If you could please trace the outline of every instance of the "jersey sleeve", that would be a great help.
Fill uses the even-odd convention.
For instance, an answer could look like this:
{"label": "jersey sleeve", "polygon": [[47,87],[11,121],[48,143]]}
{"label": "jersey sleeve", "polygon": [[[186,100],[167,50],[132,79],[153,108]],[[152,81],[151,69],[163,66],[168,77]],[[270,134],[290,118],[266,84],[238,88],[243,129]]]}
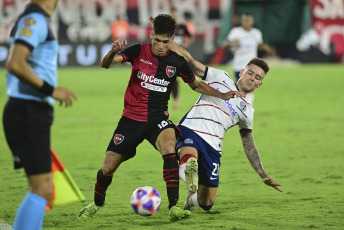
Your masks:
{"label": "jersey sleeve", "polygon": [[21,18],[18,23],[17,30],[14,36],[14,42],[22,44],[29,48],[31,51],[36,47],[42,42],[43,42],[47,39],[48,33],[48,26],[47,22],[45,18],[42,14],[36,13],[31,13]]}
{"label": "jersey sleeve", "polygon": [[195,76],[190,66],[186,60],[182,57],[180,57],[181,63],[181,71],[179,75],[183,80],[185,83],[189,83],[194,81],[195,80]]}
{"label": "jersey sleeve", "polygon": [[257,29],[257,40],[258,44],[262,44],[263,42],[262,34],[260,30]]}
{"label": "jersey sleeve", "polygon": [[130,62],[135,58],[136,58],[140,55],[141,51],[141,45],[139,44],[135,44],[117,53],[123,56],[123,63],[126,62]]}
{"label": "jersey sleeve", "polygon": [[226,79],[228,77],[232,82],[232,80],[228,73],[226,72],[225,71],[210,67],[206,67],[206,69],[204,77],[202,79],[209,82],[212,81],[216,81],[217,78],[219,81],[223,81],[220,79]]}
{"label": "jersey sleeve", "polygon": [[252,131],[253,127],[253,111],[252,113],[248,115],[245,119],[240,119],[239,122],[238,127],[239,125],[239,130],[241,131],[245,129],[249,131]]}
{"label": "jersey sleeve", "polygon": [[238,38],[236,38],[237,35],[236,34],[237,28],[233,28],[229,33],[227,37],[228,42],[229,41],[232,41]]}

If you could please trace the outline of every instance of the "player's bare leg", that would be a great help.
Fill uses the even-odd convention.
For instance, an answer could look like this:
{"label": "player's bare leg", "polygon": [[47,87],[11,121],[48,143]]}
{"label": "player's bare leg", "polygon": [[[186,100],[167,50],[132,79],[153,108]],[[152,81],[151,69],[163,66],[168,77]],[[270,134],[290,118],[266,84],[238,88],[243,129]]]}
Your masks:
{"label": "player's bare leg", "polygon": [[50,171],[50,173],[47,173],[35,175],[28,175],[29,189],[29,191],[42,197],[47,200],[49,200],[53,192],[53,175]]}

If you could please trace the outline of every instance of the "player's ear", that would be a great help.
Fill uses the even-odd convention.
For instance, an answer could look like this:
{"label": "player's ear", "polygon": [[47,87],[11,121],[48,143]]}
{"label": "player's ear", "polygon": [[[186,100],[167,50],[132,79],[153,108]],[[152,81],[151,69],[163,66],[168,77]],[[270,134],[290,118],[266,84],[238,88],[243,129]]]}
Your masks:
{"label": "player's ear", "polygon": [[170,39],[169,42],[170,46],[174,40],[175,36],[174,34]]}
{"label": "player's ear", "polygon": [[245,69],[242,69],[239,74],[239,78],[241,78],[243,74],[244,70]]}
{"label": "player's ear", "polygon": [[262,82],[258,84],[256,88],[262,87],[260,86],[264,83]]}

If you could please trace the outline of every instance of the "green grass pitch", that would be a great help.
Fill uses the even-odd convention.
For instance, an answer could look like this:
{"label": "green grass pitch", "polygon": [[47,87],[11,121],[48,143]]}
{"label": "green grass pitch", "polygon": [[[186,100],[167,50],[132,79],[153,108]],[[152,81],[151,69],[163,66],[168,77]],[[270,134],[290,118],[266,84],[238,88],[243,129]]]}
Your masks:
{"label": "green grass pitch", "polygon": [[[146,141],[138,148],[136,157],[122,164],[116,173],[107,194],[107,205],[91,221],[77,221],[76,216],[80,209],[92,201],[96,174],[103,162],[105,150],[122,113],[123,99],[131,68],[127,66],[107,70],[99,68],[59,68],[59,85],[74,90],[78,95],[78,101],[70,108],[65,108],[55,104],[55,119],[52,128],[52,146],[55,150],[85,196],[86,202],[54,207],[52,211],[46,213],[43,229],[71,229],[75,230],[100,229],[299,229],[343,229],[344,221],[344,95],[343,90],[344,65],[313,64],[292,66],[272,66],[261,88],[257,90],[254,105],[256,111],[253,132],[265,169],[270,177],[282,185],[285,192],[281,193],[263,184],[247,160],[243,150],[237,126],[226,132],[220,171],[220,183],[217,197],[211,212],[206,212],[199,208],[195,210],[189,219],[171,223],[168,218],[168,205],[165,186],[162,175],[162,160],[160,154]],[[27,183],[23,170],[13,170],[11,154],[6,143],[1,122],[0,129],[0,228],[5,229],[6,223],[12,225],[16,209],[27,192]],[[130,206],[130,196],[136,188],[145,185],[154,186],[162,194],[162,206],[156,214],[150,217],[142,217],[135,214]],[[170,109],[170,119],[176,123],[190,109],[199,95],[181,82],[181,107],[175,111]],[[0,68],[0,106],[2,110],[7,98],[5,91],[5,68]],[[180,182],[180,205],[182,205],[187,193],[185,184]],[[227,66],[218,66],[228,71],[232,75],[232,70]]]}

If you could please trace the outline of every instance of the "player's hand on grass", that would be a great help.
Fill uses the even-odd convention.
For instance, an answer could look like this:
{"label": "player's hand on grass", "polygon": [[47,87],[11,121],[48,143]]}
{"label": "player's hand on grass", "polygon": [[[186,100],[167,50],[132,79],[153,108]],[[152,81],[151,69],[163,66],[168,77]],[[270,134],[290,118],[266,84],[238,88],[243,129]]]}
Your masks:
{"label": "player's hand on grass", "polygon": [[271,178],[267,177],[265,178],[263,178],[263,182],[267,185],[272,187],[281,192],[282,192],[284,191],[280,188],[278,187],[281,186],[281,185],[273,181]]}
{"label": "player's hand on grass", "polygon": [[127,40],[125,39],[118,39],[112,42],[111,52],[113,53],[116,53],[124,49],[124,45],[127,45]]}
{"label": "player's hand on grass", "polygon": [[230,91],[226,93],[222,93],[221,99],[225,100],[229,100],[230,98],[234,98],[235,96],[242,97],[242,95],[237,91]]}
{"label": "player's hand on grass", "polygon": [[60,87],[56,87],[58,88],[55,88],[52,94],[52,97],[58,101],[60,102],[60,106],[64,104],[65,104],[65,107],[71,106],[73,104],[73,100],[77,100],[77,95],[72,91],[68,89]]}

